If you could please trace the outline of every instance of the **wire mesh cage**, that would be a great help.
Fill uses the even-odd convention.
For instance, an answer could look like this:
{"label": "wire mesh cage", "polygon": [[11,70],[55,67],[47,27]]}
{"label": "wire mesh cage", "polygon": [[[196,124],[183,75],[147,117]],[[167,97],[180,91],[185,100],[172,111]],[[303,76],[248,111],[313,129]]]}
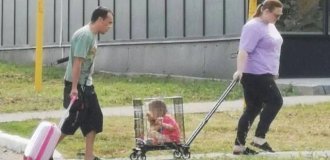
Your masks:
{"label": "wire mesh cage", "polygon": [[[130,157],[132,159],[142,159],[146,158],[146,152],[152,150],[174,150],[174,155],[181,156],[176,154],[180,153],[180,148],[185,142],[186,137],[185,136],[184,115],[183,102],[183,98],[179,96],[172,97],[153,98],[137,99],[133,99],[134,117],[134,126],[135,136],[136,148],[133,149],[133,152]],[[156,113],[160,110],[163,111],[161,115],[155,118],[155,111]],[[161,110],[161,105],[158,104],[164,104],[165,108],[165,111]],[[155,107],[156,111],[152,108]],[[154,117],[155,119],[150,118]],[[154,122],[151,120],[155,120]],[[165,131],[168,129],[169,131]]]}
{"label": "wire mesh cage", "polygon": [[[134,123],[135,137],[137,141],[143,140],[143,141],[147,142],[151,139],[150,131],[152,127],[152,125],[148,119],[147,115],[149,111],[149,109],[148,104],[153,101],[159,100],[163,101],[166,105],[167,111],[167,115],[173,118],[178,126],[179,133],[179,141],[175,141],[178,143],[183,144],[185,143],[185,133],[184,120],[183,101],[182,97],[178,96],[174,96],[176,97],[153,98],[139,99],[134,99],[133,101],[134,113]],[[157,144],[162,144],[167,141],[161,141]],[[148,143],[151,144],[153,143]]]}

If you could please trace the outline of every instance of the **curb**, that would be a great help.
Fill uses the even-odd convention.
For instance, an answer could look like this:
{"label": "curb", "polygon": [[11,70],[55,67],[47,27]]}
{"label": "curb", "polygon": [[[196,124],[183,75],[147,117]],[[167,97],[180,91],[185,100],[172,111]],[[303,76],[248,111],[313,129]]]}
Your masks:
{"label": "curb", "polygon": [[[1,131],[0,132],[0,146],[2,146],[13,151],[17,152],[18,154],[22,154],[22,158],[23,157],[24,151],[29,141],[29,139],[23,138],[19,136],[15,135],[10,135],[5,133]],[[64,159],[61,154],[57,151],[55,149],[54,153],[53,158],[57,160],[64,160]]]}
{"label": "curb", "polygon": [[[297,158],[310,159],[328,159],[330,156],[330,150],[328,151],[296,151],[278,152],[272,153],[266,152],[262,152],[256,155],[249,155],[251,156],[243,155],[234,155],[230,153],[218,153],[198,154],[192,154],[190,159],[195,160],[193,159],[197,159],[199,160],[204,158],[221,159],[247,159],[255,157],[263,159],[263,158],[280,159],[293,159]],[[173,160],[173,156],[167,155],[169,156],[147,156],[147,160]],[[128,160],[129,158],[103,158],[101,159],[108,160]]]}

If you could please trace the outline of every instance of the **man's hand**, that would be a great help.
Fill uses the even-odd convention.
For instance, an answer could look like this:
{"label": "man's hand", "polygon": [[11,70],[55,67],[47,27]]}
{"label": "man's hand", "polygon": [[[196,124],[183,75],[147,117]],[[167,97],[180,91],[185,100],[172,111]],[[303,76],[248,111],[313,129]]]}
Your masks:
{"label": "man's hand", "polygon": [[72,87],[70,94],[70,98],[72,99],[72,98],[76,97],[77,100],[78,98],[78,91],[76,87]]}
{"label": "man's hand", "polygon": [[81,72],[81,66],[83,62],[84,59],[79,57],[74,57],[74,59],[72,69],[72,86],[71,90],[70,95],[71,98],[75,96],[78,97],[78,91],[77,86],[78,88],[78,83]]}

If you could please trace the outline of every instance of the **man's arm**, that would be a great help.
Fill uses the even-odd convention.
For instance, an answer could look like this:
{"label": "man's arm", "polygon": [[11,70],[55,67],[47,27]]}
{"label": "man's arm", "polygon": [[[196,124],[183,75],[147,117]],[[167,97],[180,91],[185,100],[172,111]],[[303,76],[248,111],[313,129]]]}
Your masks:
{"label": "man's arm", "polygon": [[80,76],[81,70],[81,65],[84,59],[80,57],[73,57],[72,74],[72,86],[71,90],[70,97],[78,97],[78,92],[77,87]]}

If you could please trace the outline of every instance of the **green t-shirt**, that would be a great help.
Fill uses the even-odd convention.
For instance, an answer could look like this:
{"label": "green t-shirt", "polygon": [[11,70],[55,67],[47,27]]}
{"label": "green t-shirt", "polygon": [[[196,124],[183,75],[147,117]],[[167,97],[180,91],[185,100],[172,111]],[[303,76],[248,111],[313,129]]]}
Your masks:
{"label": "green t-shirt", "polygon": [[79,57],[84,58],[84,60],[81,67],[81,72],[79,80],[79,84],[84,85],[85,83],[88,87],[89,86],[93,84],[92,80],[92,76],[94,69],[94,59],[96,55],[97,44],[96,39],[96,35],[91,32],[89,25],[86,25],[75,32],[71,40],[71,44],[69,56],[69,60],[67,66],[64,78],[66,80],[72,82],[72,73],[73,57]]}

